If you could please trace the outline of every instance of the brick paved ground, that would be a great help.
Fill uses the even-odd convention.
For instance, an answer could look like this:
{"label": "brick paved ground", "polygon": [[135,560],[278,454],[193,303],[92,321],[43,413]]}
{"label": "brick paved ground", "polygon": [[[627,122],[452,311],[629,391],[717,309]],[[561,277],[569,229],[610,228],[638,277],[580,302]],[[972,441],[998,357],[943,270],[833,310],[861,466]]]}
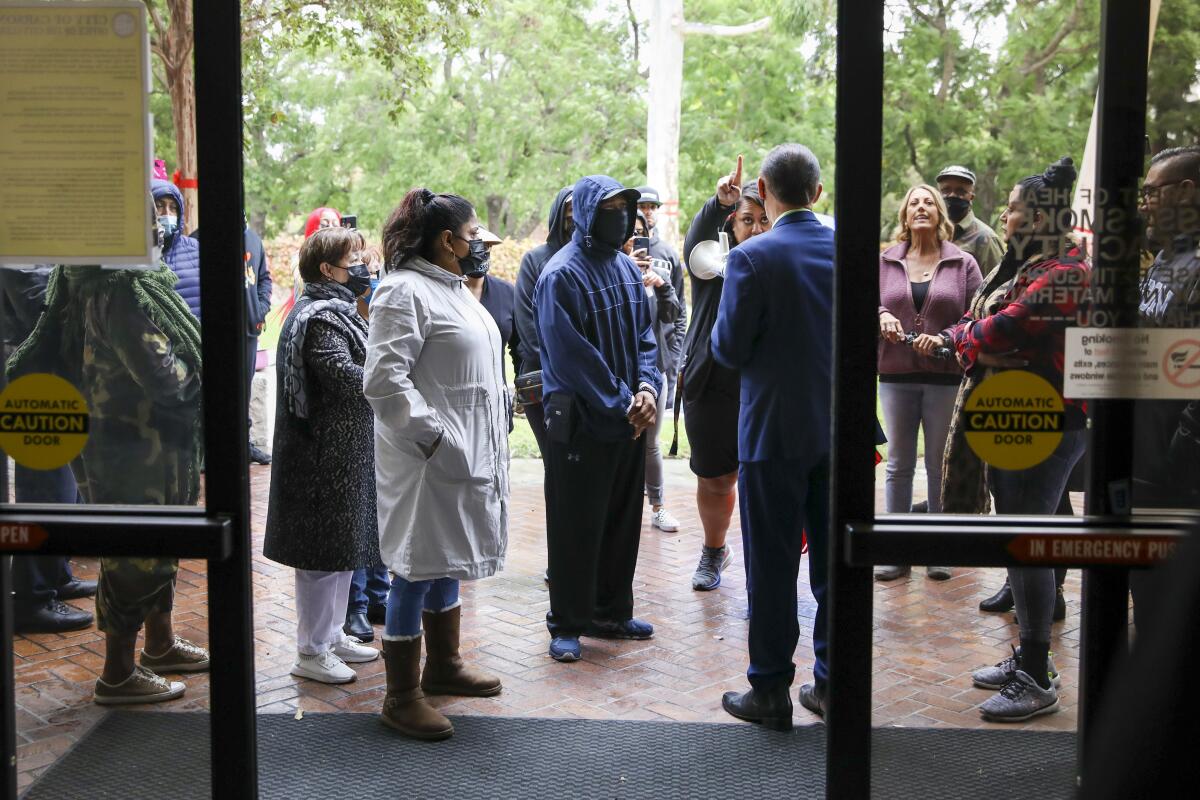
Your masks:
{"label": "brick paved ground", "polygon": [[[585,642],[585,660],[569,666],[549,660],[544,619],[549,597],[540,577],[545,564],[540,461],[520,461],[513,464],[513,503],[508,566],[498,577],[465,586],[464,648],[470,661],[503,674],[505,691],[495,699],[434,699],[446,713],[732,722],[720,709],[721,693],[744,688],[746,660],[744,584],[740,551],[720,590],[705,594],[692,592],[689,585],[700,545],[693,498],[694,482],[683,461],[668,462],[668,506],[683,522],[680,533],[666,534],[644,526],[636,583],[637,613],[656,625],[656,638],[647,642]],[[876,588],[873,702],[876,725],[986,727],[974,707],[990,694],[970,687],[969,670],[1002,657],[1016,632],[1010,616],[979,614],[975,605],[1003,582],[1002,570],[958,570],[952,580],[938,584],[920,576]],[[20,637],[15,641],[21,783],[24,787],[66,751],[104,713],[89,700],[102,660],[102,639],[90,630],[73,634]],[[384,678],[381,661],[359,667],[357,682],[337,688],[290,677],[293,654],[292,572],[260,557],[270,468],[254,467],[253,474],[254,582],[258,703],[260,712],[377,711],[382,701]],[[1067,583],[1069,618],[1054,628],[1056,659],[1063,676],[1062,711],[1026,726],[1071,731],[1076,723],[1079,576],[1073,572]],[[180,634],[201,643],[207,642],[204,563],[191,561],[182,564],[175,618]],[[802,631],[797,682],[810,680],[812,603],[803,569],[800,590]],[[152,708],[156,711],[184,711],[208,708],[207,676],[187,677],[188,694],[180,700]],[[95,562],[80,559],[76,574],[95,578]],[[795,715],[799,725],[816,721],[797,705]],[[730,540],[741,543],[735,526]]]}

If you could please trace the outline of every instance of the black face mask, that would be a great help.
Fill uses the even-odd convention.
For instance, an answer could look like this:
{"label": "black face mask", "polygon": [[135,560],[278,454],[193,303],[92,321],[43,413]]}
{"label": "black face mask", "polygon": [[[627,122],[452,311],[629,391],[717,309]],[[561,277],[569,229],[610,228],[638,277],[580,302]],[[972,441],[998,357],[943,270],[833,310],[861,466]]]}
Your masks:
{"label": "black face mask", "polygon": [[469,240],[456,237],[469,244],[468,255],[457,259],[462,274],[467,277],[480,277],[486,274],[490,267],[490,253],[485,243],[481,239]]}
{"label": "black face mask", "polygon": [[598,209],[592,223],[591,230],[591,238],[604,245],[617,250],[623,245],[627,238],[629,216],[627,207],[618,209]]}
{"label": "black face mask", "polygon": [[961,222],[971,210],[971,201],[960,197],[951,196],[944,198],[947,208],[949,218],[952,222],[957,223]]}
{"label": "black face mask", "polygon": [[344,285],[357,297],[365,295],[371,288],[371,275],[366,264],[362,263],[354,264],[347,268],[348,278]]}

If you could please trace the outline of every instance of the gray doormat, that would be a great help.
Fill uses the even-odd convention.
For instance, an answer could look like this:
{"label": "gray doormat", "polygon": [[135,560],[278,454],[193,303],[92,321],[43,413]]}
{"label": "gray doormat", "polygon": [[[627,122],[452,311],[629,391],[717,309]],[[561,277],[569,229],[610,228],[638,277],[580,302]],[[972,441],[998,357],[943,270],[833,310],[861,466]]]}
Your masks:
{"label": "gray doormat", "polygon": [[[316,798],[403,798],[441,800],[523,800],[527,798],[583,798],[669,800],[680,798],[824,798],[824,729],[819,724],[780,734],[749,725],[524,718],[456,717],[454,738],[437,744],[407,740],[384,728],[372,714],[259,715],[258,719],[260,795],[264,800]],[[881,799],[1072,798],[1075,735],[1055,732],[886,728],[874,731],[873,796]],[[209,797],[209,718],[206,714],[112,712],[27,791],[26,800],[95,800],[99,798],[196,800]]]}

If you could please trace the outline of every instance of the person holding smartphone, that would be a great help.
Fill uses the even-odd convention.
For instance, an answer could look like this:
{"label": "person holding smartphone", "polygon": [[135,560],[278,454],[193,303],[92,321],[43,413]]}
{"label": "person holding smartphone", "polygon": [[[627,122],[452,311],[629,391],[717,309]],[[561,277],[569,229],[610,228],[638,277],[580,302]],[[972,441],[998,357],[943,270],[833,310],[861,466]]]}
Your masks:
{"label": "person holding smartphone", "polygon": [[[648,234],[649,226],[643,212],[638,210],[633,236],[623,248],[640,269],[654,328],[657,350],[657,366],[665,376],[670,365],[672,339],[675,333],[676,323],[683,311],[682,303],[671,281],[670,263],[651,256],[651,240]],[[664,508],[664,469],[660,435],[667,408],[668,394],[664,391],[658,394],[656,421],[646,434],[645,490],[652,509],[651,526],[667,532],[678,531],[678,521]]]}

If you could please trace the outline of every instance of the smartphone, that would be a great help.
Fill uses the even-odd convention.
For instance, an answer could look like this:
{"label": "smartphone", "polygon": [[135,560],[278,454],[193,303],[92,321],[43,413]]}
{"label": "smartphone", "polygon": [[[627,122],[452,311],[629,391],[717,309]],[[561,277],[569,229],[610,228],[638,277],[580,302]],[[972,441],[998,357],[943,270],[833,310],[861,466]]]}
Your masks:
{"label": "smartphone", "polygon": [[633,249],[635,252],[639,250],[644,250],[648,252],[650,244],[650,239],[647,237],[634,237],[633,242]]}
{"label": "smartphone", "polygon": [[352,229],[357,229],[357,215],[353,214],[347,214],[342,216],[341,221],[341,227]]}

